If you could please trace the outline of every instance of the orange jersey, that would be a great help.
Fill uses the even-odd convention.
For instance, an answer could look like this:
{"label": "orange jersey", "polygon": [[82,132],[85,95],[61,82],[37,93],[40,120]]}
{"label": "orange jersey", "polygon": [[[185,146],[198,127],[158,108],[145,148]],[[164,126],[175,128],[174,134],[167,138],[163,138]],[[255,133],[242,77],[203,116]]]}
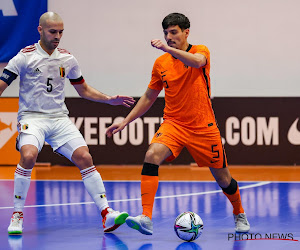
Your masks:
{"label": "orange jersey", "polygon": [[215,118],[211,103],[210,96],[210,53],[207,47],[203,45],[190,45],[186,52],[195,54],[196,53],[201,53],[206,57],[207,61],[206,65],[200,68],[195,68],[188,66],[168,53],[161,56],[155,61],[152,72],[152,79],[148,86],[151,89],[160,90],[165,89],[165,100],[164,119],[172,121],[187,128],[195,130],[216,125]]}

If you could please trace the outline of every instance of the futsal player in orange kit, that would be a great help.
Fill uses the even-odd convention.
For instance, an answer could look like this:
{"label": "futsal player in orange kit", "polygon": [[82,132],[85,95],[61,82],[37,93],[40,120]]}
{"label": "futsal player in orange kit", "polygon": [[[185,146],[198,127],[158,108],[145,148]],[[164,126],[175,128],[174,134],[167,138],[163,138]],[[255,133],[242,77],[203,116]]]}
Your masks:
{"label": "futsal player in orange kit", "polygon": [[140,99],[134,108],[121,123],[113,124],[108,128],[106,133],[110,137],[121,130],[131,122],[145,113],[152,105],[163,88],[165,92],[165,98],[164,121],[154,136],[146,153],[142,171],[141,184],[141,194],[143,213],[136,217],[129,216],[125,221],[128,225],[144,234],[153,235],[152,213],[155,196],[158,186],[158,167],[165,160],[169,161],[175,159],[184,147],[186,147],[199,167],[207,166],[232,205],[236,232],[248,232],[251,228],[241,203],[241,198],[237,182],[232,178],[227,166],[226,157],[212,107],[210,96],[210,53],[207,47],[203,45],[192,45],[188,43],[190,23],[188,18],[184,15],[179,13],[172,13],[164,18],[162,25],[165,39],[167,44],[158,39],[152,40],[151,45],[155,48],[166,52],[155,61],[152,72],[152,78],[145,93]]}

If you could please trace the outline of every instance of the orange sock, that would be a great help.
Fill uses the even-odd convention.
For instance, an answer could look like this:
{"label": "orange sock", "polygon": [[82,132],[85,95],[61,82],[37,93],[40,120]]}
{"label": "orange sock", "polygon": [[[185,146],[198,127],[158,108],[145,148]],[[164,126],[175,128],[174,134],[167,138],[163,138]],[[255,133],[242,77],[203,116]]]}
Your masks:
{"label": "orange sock", "polygon": [[244,213],[244,210],[242,206],[241,198],[239,188],[237,184],[237,189],[235,193],[233,194],[228,194],[223,191],[223,192],[227,197],[231,203],[233,207],[233,212],[236,216],[237,215],[240,213]]}
{"label": "orange sock", "polygon": [[159,181],[158,176],[154,176],[142,175],[141,180],[141,196],[143,209],[143,213],[141,214],[148,216],[151,220],[152,218],[152,213],[154,202],[156,192],[158,188],[158,185]]}

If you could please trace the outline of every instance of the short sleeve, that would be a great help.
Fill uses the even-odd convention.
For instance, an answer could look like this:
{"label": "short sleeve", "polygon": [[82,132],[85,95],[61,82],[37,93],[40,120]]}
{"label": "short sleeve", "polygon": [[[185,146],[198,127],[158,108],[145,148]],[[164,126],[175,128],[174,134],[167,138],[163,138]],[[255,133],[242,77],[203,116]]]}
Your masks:
{"label": "short sleeve", "polygon": [[210,52],[209,50],[206,46],[202,45],[197,45],[196,48],[196,52],[194,53],[199,53],[204,55],[206,57],[207,63],[208,64],[210,64]]}
{"label": "short sleeve", "polygon": [[7,70],[17,75],[20,75],[26,64],[26,60],[25,56],[21,53],[19,52],[17,55],[10,60],[5,68]]}
{"label": "short sleeve", "polygon": [[158,69],[158,65],[157,61],[156,61],[153,66],[152,73],[151,81],[150,82],[148,86],[150,89],[161,90],[163,89],[163,83],[160,75]]}
{"label": "short sleeve", "polygon": [[83,76],[82,75],[78,62],[74,56],[73,59],[73,60],[71,68],[67,76],[67,78],[69,78],[70,80],[77,79],[78,79]]}

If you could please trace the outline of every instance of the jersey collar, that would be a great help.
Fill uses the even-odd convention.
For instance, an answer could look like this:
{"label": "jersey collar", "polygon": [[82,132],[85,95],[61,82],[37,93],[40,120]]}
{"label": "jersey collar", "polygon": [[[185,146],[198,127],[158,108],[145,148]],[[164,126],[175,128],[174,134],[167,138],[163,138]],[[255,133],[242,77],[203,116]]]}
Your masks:
{"label": "jersey collar", "polygon": [[188,47],[186,50],[187,53],[192,47],[192,45],[190,43]]}
{"label": "jersey collar", "polygon": [[44,57],[47,58],[53,57],[51,58],[56,58],[59,52],[58,51],[56,47],[55,49],[51,55],[50,55],[42,48],[40,44],[40,39],[37,44],[36,42],[37,51]]}
{"label": "jersey collar", "polygon": [[[186,50],[187,53],[192,47],[192,45],[190,43],[188,47]],[[176,57],[172,56],[174,59],[178,59]]]}

